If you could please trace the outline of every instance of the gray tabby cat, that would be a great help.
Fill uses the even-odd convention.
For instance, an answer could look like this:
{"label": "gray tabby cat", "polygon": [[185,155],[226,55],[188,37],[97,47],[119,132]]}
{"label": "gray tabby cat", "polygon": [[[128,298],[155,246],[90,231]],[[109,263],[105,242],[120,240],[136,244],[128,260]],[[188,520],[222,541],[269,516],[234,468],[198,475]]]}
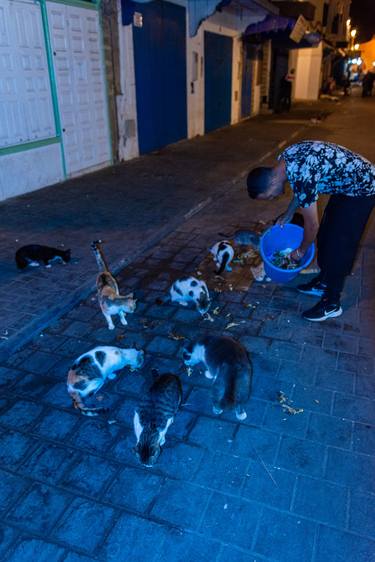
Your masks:
{"label": "gray tabby cat", "polygon": [[[137,441],[135,448],[136,455],[141,463],[148,467],[153,466],[160,454],[161,448],[165,442],[165,436],[169,427],[173,422],[182,400],[182,388],[180,380],[178,376],[171,374],[164,374],[156,377],[143,396],[139,405],[135,411],[134,420],[134,430]],[[153,370],[153,375],[157,374],[157,370]]]}
{"label": "gray tabby cat", "polygon": [[213,407],[213,413],[218,415],[222,413],[224,409],[234,408],[237,419],[243,420],[247,417],[245,406],[250,397],[252,377],[252,364],[248,352],[241,343],[229,337],[223,336],[206,336],[193,343],[189,343],[184,347],[183,354],[184,364],[190,367],[203,363],[206,368],[205,375],[208,379],[213,379],[212,391]]}

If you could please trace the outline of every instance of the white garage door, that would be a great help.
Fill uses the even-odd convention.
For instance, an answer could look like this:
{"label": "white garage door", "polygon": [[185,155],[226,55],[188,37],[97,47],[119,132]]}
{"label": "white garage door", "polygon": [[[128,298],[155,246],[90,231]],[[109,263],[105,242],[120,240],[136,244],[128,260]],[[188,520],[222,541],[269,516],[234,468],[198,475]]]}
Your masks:
{"label": "white garage door", "polygon": [[56,3],[47,3],[48,15],[57,88],[67,173],[71,175],[81,171],[107,164],[111,161],[108,116],[106,102],[104,69],[102,64],[99,19],[99,14],[95,10],[68,6]]}

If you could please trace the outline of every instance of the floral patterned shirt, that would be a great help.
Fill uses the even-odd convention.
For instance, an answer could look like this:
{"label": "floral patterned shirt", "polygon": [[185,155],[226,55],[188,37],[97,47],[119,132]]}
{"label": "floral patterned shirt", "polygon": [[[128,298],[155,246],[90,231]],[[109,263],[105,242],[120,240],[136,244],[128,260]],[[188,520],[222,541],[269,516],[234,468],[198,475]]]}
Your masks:
{"label": "floral patterned shirt", "polygon": [[303,141],[290,146],[279,155],[278,160],[282,159],[285,161],[287,178],[298,202],[300,207],[307,207],[317,200],[321,193],[340,194],[353,197],[375,195],[375,166],[361,156],[345,148],[335,144],[319,141]]}

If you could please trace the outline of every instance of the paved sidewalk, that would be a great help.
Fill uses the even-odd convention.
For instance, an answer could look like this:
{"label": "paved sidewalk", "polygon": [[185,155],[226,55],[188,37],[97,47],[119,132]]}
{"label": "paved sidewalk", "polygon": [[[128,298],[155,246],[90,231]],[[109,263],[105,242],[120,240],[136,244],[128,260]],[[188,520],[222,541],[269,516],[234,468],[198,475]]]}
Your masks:
{"label": "paved sidewalk", "polygon": [[[216,295],[213,307],[220,307],[213,323],[202,320],[196,312],[176,306],[157,304],[176,275],[194,271],[210,245],[223,232],[248,224],[249,215],[265,220],[279,213],[287,201],[251,202],[240,185],[193,217],[138,258],[119,275],[121,289],[134,288],[140,301],[136,314],[129,316],[129,327],[108,331],[95,299],[91,295],[5,362],[0,362],[0,491],[1,523],[0,560],[11,562],[228,562],[375,562],[375,440],[374,301],[375,231],[370,228],[344,296],[345,315],[318,325],[301,321],[300,312],[315,301],[287,287],[255,283],[247,293],[229,291]],[[181,341],[173,338],[177,335],[193,338],[203,333],[231,334],[241,340],[254,357],[254,383],[246,421],[239,423],[231,413],[217,417],[212,414],[209,395],[210,382],[197,370],[188,378],[180,360]],[[124,372],[104,388],[104,403],[111,406],[110,415],[86,420],[71,408],[65,386],[67,368],[75,357],[97,344],[131,345],[137,341],[146,351],[146,363],[141,372]],[[141,468],[132,451],[135,441],[132,429],[133,408],[152,367],[181,374],[185,402],[169,431],[164,449],[154,469]],[[375,105],[352,99],[343,113],[332,117],[307,135],[333,140],[357,149],[362,140],[353,134],[355,123],[362,135],[370,130]],[[288,416],[278,399],[280,391],[299,412]],[[372,159],[370,144],[361,151]]]}
{"label": "paved sidewalk", "polygon": [[[164,150],[109,169],[1,203],[0,208],[1,231],[0,236],[0,304],[2,312],[0,319],[0,356],[10,352],[29,339],[54,318],[69,310],[72,306],[91,292],[95,284],[96,266],[89,247],[92,240],[100,238],[106,241],[105,252],[115,272],[181,224],[188,215],[231,189],[237,178],[262,156],[275,148],[298,131],[310,125],[310,118],[320,112],[334,109],[330,103],[302,105],[288,116],[263,116],[191,141],[182,142]],[[72,249],[73,262],[67,266],[56,266],[51,269],[40,268],[21,273],[16,270],[14,259],[15,250],[23,244],[39,243]]]}

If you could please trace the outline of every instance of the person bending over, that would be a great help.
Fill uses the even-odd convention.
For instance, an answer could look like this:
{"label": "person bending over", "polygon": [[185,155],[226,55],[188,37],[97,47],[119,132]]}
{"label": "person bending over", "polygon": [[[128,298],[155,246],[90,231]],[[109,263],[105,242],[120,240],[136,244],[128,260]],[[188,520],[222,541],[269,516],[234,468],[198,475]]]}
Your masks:
{"label": "person bending over", "polygon": [[[302,243],[291,255],[294,260],[300,261],[311,244],[317,236],[318,263],[321,273],[310,282],[296,287],[301,293],[321,297],[320,302],[302,314],[304,318],[311,321],[321,321],[343,314],[340,298],[346,276],[350,274],[361,238],[375,203],[375,166],[363,157],[341,146],[321,141],[302,141],[290,146],[279,155],[277,165],[273,167],[258,167],[249,172],[247,179],[247,187],[249,196],[254,199],[272,199],[283,194],[287,180],[293,192],[293,197],[286,211],[277,221],[280,225],[289,223],[298,207],[304,218],[304,233]],[[319,227],[317,203],[320,194],[331,194]]]}

